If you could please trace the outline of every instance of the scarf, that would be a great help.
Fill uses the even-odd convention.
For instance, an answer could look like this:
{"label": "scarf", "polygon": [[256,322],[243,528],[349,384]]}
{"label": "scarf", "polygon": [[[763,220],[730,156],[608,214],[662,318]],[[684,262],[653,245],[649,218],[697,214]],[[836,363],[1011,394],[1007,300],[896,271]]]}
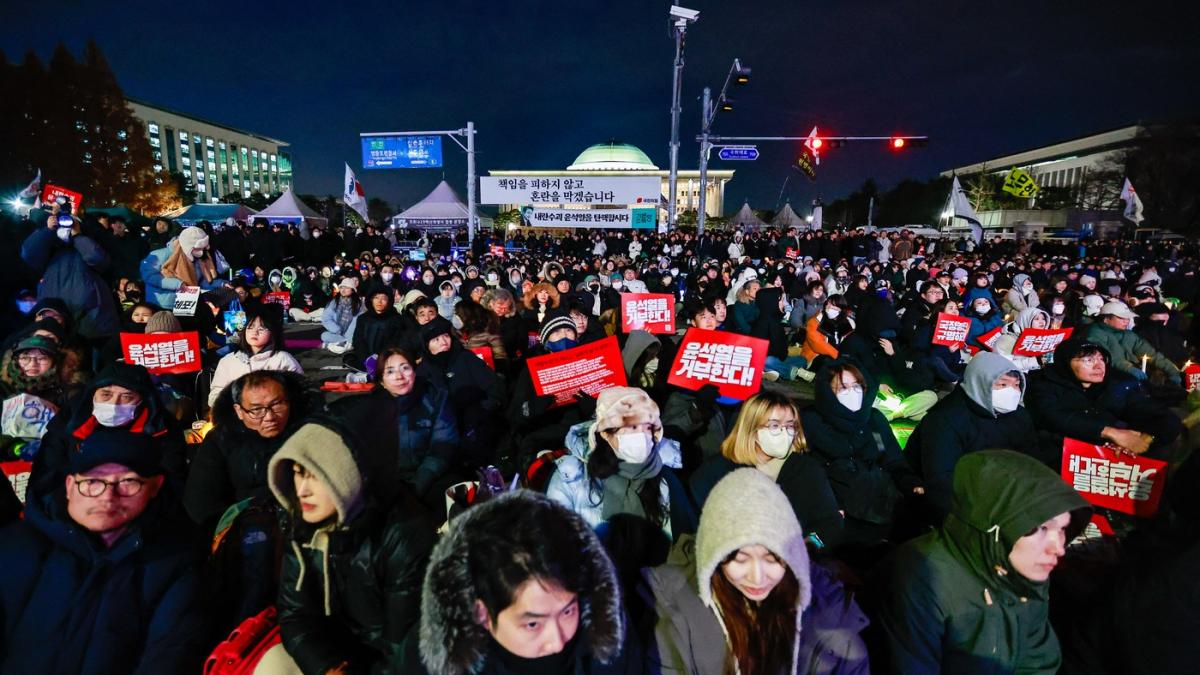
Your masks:
{"label": "scarf", "polygon": [[178,278],[185,286],[198,286],[200,281],[197,277],[196,266],[200,268],[205,283],[211,283],[216,276],[216,270],[212,258],[207,254],[195,262],[189,259],[177,241],[171,254],[160,269],[164,277]]}
{"label": "scarf", "polygon": [[354,304],[353,299],[338,297],[334,304],[334,319],[339,328],[343,332],[348,329],[354,318]]}
{"label": "scarf", "polygon": [[618,472],[604,480],[601,518],[606,521],[617,514],[627,514],[645,518],[646,514],[639,497],[639,492],[646,481],[658,477],[662,467],[662,459],[656,448],[651,453],[649,458],[642,464],[633,464],[621,462],[618,467]]}

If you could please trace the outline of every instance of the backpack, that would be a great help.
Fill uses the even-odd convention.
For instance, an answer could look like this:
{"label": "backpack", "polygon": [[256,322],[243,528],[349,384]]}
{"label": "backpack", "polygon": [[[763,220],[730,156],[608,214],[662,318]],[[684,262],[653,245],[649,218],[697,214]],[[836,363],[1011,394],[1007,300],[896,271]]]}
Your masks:
{"label": "backpack", "polygon": [[281,643],[276,607],[271,606],[254,616],[247,619],[234,629],[227,639],[218,644],[206,660],[202,671],[204,675],[252,675],[267,652]]}

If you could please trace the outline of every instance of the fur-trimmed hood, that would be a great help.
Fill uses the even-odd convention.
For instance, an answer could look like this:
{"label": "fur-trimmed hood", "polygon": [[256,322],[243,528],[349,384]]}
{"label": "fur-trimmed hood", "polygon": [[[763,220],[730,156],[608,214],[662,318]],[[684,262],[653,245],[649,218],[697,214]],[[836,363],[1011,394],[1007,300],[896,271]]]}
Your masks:
{"label": "fur-trimmed hood", "polygon": [[569,524],[572,541],[567,543],[583,552],[585,589],[579,596],[581,646],[596,660],[607,664],[620,655],[625,631],[620,589],[613,566],[596,536],[583,520],[543,495],[525,490],[518,490],[495,498],[465,511],[451,522],[449,533],[443,536],[433,550],[423,584],[419,649],[422,661],[429,672],[441,675],[464,675],[481,672],[489,660],[489,632],[476,622],[475,607],[479,595],[471,573],[470,553],[487,554],[475,549],[481,536],[505,529],[515,520],[523,520],[514,514],[529,514],[537,510],[555,509]]}

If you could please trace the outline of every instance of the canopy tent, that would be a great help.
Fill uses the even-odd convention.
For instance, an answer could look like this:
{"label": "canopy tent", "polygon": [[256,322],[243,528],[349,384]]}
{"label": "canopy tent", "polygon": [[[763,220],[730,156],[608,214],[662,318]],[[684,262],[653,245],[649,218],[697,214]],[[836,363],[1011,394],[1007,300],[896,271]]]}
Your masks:
{"label": "canopy tent", "polygon": [[123,205],[111,207],[87,207],[86,213],[98,215],[99,214],[106,214],[112,217],[118,217],[122,218],[130,229],[135,229],[140,228],[143,223],[150,223],[149,219]]}
{"label": "canopy tent", "polygon": [[254,220],[265,220],[272,223],[298,224],[301,236],[307,240],[310,231],[314,228],[324,229],[328,223],[328,219],[318,214],[296,197],[290,188],[285,191],[271,204],[254,216]]}
{"label": "canopy tent", "polygon": [[766,227],[768,225],[758,217],[752,210],[747,200],[738,212],[728,219],[728,223],[731,228],[741,227],[745,230],[750,231],[756,231]]}
{"label": "canopy tent", "polygon": [[771,226],[785,230],[788,228],[795,227],[803,229],[807,228],[807,223],[791,208],[789,200],[785,205],[776,215],[771,223]]}
{"label": "canopy tent", "polygon": [[208,204],[198,203],[190,205],[162,214],[162,216],[182,225],[192,225],[201,221],[207,221],[211,223],[222,223],[231,217],[238,221],[245,221],[258,212],[241,204]]}
{"label": "canopy tent", "polygon": [[[468,222],[467,217],[468,211],[466,205],[444,179],[423,199],[391,219],[392,226],[398,228],[409,228],[430,231],[444,231],[467,227]],[[481,214],[477,207],[475,215],[481,228],[485,227],[489,229],[493,226],[493,219]]]}

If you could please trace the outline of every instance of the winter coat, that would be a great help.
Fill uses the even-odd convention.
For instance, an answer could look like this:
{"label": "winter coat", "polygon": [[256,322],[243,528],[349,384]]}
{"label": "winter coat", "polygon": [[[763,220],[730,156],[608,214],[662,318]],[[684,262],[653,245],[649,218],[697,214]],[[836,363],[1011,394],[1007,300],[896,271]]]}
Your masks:
{"label": "winter coat", "polygon": [[452,340],[450,350],[437,355],[426,352],[417,368],[417,375],[448,393],[449,403],[458,421],[462,450],[482,466],[495,461],[495,446],[503,428],[504,405],[506,401],[504,381],[475,354],[463,348],[457,340]]}
{"label": "winter coat", "polygon": [[778,309],[783,290],[773,287],[762,287],[755,297],[755,304],[758,309],[758,315],[751,325],[750,335],[768,341],[768,355],[780,359],[786,359],[788,355],[788,340],[784,329],[782,312]]}
{"label": "winter coat", "polygon": [[[941,514],[949,513],[954,467],[964,455],[986,449],[1012,449],[1031,455],[1036,454],[1036,436],[1032,433],[1033,421],[1027,408],[1021,407],[1010,413],[998,414],[992,406],[992,388],[996,379],[1014,369],[1013,364],[1002,356],[988,352],[981,352],[975,356],[959,386],[930,409],[910,437],[906,449],[907,458],[925,482],[927,502]],[[1022,393],[1027,389],[1023,374],[1021,380]]]}
{"label": "winter coat", "polygon": [[[964,301],[964,305],[969,308],[961,314],[971,321],[968,329],[967,344],[986,350],[989,349],[979,340],[982,336],[1003,325],[1003,315],[992,301],[992,311],[985,316],[980,316]],[[990,293],[987,297],[990,301]]]}
{"label": "winter coat", "polygon": [[828,321],[822,311],[808,319],[805,328],[805,337],[801,351],[802,355],[810,364],[819,356],[825,356],[836,360],[839,355],[838,346],[854,329],[854,322],[848,318],[843,321]]}
{"label": "winter coat", "polygon": [[68,306],[78,334],[88,339],[114,335],[120,331],[119,312],[111,291],[100,275],[109,268],[109,256],[95,240],[85,235],[75,235],[69,243],[63,243],[50,228],[43,226],[35,229],[24,241],[21,248],[21,258],[39,277],[38,298],[61,298]]}
{"label": "winter coat", "polygon": [[[813,454],[792,452],[785,460],[776,481],[792,506],[794,512],[806,535],[816,535],[825,547],[835,547],[841,544],[844,538],[844,517],[840,514],[837,499],[819,460]],[[720,454],[704,462],[689,478],[689,486],[698,508],[702,511],[709,494],[719,481],[728,474],[742,467]]]}
{"label": "winter coat", "polygon": [[208,402],[210,407],[215,404],[220,393],[230,384],[250,372],[263,370],[286,371],[303,375],[303,370],[298,361],[288,352],[281,349],[269,352],[264,351],[254,355],[238,350],[225,355],[218,363],[211,381]]}
{"label": "winter coat", "polygon": [[1036,583],[1022,577],[1007,560],[1016,540],[1062,512],[1071,512],[1072,520],[1066,536],[1068,542],[1085,527],[1090,510],[1084,500],[1066,483],[1032,459],[1003,450],[976,453],[963,458],[954,475],[954,509],[939,529],[900,546],[878,580],[882,605],[876,617],[887,649],[888,672],[990,675],[1057,672],[1061,662],[1059,645],[1048,618],[1048,582]]}
{"label": "winter coat", "polygon": [[757,303],[752,302],[735,302],[728,305],[727,319],[724,328],[729,331],[748,336],[752,334],[752,327],[759,316],[759,309]]}
{"label": "winter coat", "polygon": [[381,352],[388,347],[401,345],[406,324],[403,318],[392,305],[388,305],[382,314],[377,313],[370,307],[356,319],[352,340],[355,365],[362,370],[366,359]]}
{"label": "winter coat", "polygon": [[806,293],[798,297],[794,297],[791,302],[791,311],[789,315],[789,325],[796,331],[804,329],[811,317],[818,316],[822,311],[826,301],[824,297],[817,299]]}
{"label": "winter coat", "polygon": [[[475,619],[475,604],[479,596],[467,551],[482,534],[493,531],[496,510],[512,509],[515,501],[524,510],[560,508],[545,496],[526,490],[518,490],[469,508],[454,520],[449,532],[439,540],[431,556],[422,593],[420,636],[420,659],[424,668],[411,671],[431,675],[524,675],[506,667],[493,639]],[[591,584],[579,592],[579,624],[569,662],[562,675],[639,675],[645,671],[639,642],[630,633],[628,620],[622,608],[622,593],[612,563],[595,535],[581,519],[572,519],[569,544],[582,552],[585,568],[582,573]]]}
{"label": "winter coat", "polygon": [[334,297],[323,310],[321,322],[323,329],[327,332],[345,336],[349,339],[354,332],[357,318],[365,312],[365,302],[360,300],[357,311],[349,312],[349,320],[344,326],[338,322],[337,304],[341,301],[341,297]]}
{"label": "winter coat", "polygon": [[335,417],[343,420],[346,426],[356,437],[366,462],[379,472],[378,484],[382,486],[409,483],[422,498],[435,481],[447,473],[457,457],[460,441],[456,418],[447,392],[434,386],[418,377],[412,391],[406,397],[395,397],[379,386],[368,394],[346,397],[329,407]]}
{"label": "winter coat", "polygon": [[661,419],[666,437],[679,440],[683,459],[684,472],[688,473],[706,459],[720,454],[720,446],[727,434],[724,415],[717,405],[715,391],[709,398],[698,393],[672,387],[662,408]]}
{"label": "winter coat", "polygon": [[[172,254],[175,240],[171,240],[166,247],[153,250],[141,261],[140,268],[141,277],[145,285],[145,296],[147,300],[168,311],[174,307],[176,291],[184,284],[179,278],[164,276],[161,269]],[[198,284],[202,291],[214,290],[223,287],[228,281],[220,277],[229,271],[228,265],[220,253],[214,253],[213,257],[217,276],[210,282],[205,280],[203,274],[197,274]]]}
{"label": "winter coat", "polygon": [[[320,528],[306,523],[290,507],[284,532],[290,541],[282,562],[278,602],[280,633],[286,650],[305,673],[323,673],[343,662],[349,662],[351,672],[407,674],[416,666],[405,662],[406,640],[417,639],[411,632],[419,620],[421,584],[429,554],[436,540],[435,526],[417,501],[405,492],[387,498],[374,487],[368,466],[360,463],[358,454],[348,444],[339,449],[325,447],[300,453],[330,472],[352,457],[363,485],[357,498],[362,510],[352,510],[342,501],[338,513],[347,512],[347,521]],[[270,481],[273,492],[291,502],[296,498],[290,463],[281,460],[271,465]],[[279,451],[280,458],[295,460],[287,445]],[[308,424],[293,438],[300,438],[313,424]],[[336,449],[345,453],[334,459]],[[332,429],[345,441],[340,429]]]}
{"label": "winter coat", "polygon": [[[587,421],[572,425],[565,442],[567,453],[556,460],[556,468],[546,488],[547,496],[578,514],[594,529],[604,524],[603,509],[603,480],[593,480],[588,474],[587,463],[591,451],[588,438],[592,431],[593,421]],[[682,468],[682,457],[678,441],[663,437],[652,450],[661,456],[663,468],[660,474],[663,478],[660,485],[662,503],[667,506],[663,530],[673,540],[686,533],[695,532],[696,513],[682,483],[673,471]]]}
{"label": "winter coat", "polygon": [[1011,290],[1007,291],[1003,304],[1003,308],[1006,314],[1015,314],[1025,309],[1039,307],[1040,300],[1035,289],[1026,294],[1022,289],[1023,283],[1031,280],[1028,274],[1018,274],[1013,277]]}
{"label": "winter coat", "polygon": [[1177,366],[1157,350],[1147,341],[1132,330],[1118,330],[1100,321],[1096,321],[1087,331],[1088,340],[1106,349],[1110,356],[1110,367],[1125,374],[1141,380],[1146,377],[1142,370],[1142,357],[1148,355],[1148,366],[1162,371],[1170,377],[1177,386],[1181,384],[1181,374]]}
{"label": "winter coat", "polygon": [[209,645],[200,579],[200,562],[195,555],[195,533],[176,503],[168,482],[110,549],[72,520],[66,512],[63,480],[48,494],[31,489],[24,518],[0,530],[0,563],[5,571],[5,583],[0,586],[0,614],[3,618],[3,636],[0,640],[0,673],[75,673],[81,675],[112,675],[198,672]]}
{"label": "winter coat", "polygon": [[815,404],[801,412],[801,423],[810,452],[822,463],[841,510],[849,517],[880,524],[892,523],[896,504],[922,483],[906,461],[885,416],[871,406],[879,387],[870,374],[864,372],[863,401],[859,411],[850,411],[836,397],[831,385],[828,366],[814,378]]}

